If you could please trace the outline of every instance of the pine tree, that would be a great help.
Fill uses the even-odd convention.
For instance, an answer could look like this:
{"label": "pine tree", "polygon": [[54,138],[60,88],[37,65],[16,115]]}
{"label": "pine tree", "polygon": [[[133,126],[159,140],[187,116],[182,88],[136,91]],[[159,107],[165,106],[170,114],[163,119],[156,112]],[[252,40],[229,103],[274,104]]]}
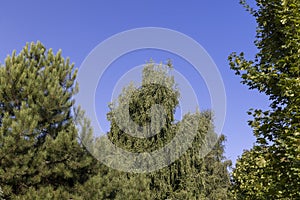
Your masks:
{"label": "pine tree", "polygon": [[[70,192],[72,187],[87,180],[91,163],[93,159],[80,145],[78,141],[77,132],[71,111],[74,104],[72,97],[77,91],[75,85],[76,71],[68,59],[63,58],[60,51],[55,55],[51,49],[48,50],[39,42],[26,45],[18,55],[15,50],[11,55],[6,58],[4,66],[0,66],[0,183],[6,198],[16,198],[20,195],[28,195],[27,191],[54,191],[58,189]],[[45,194],[45,196],[52,194]]]}

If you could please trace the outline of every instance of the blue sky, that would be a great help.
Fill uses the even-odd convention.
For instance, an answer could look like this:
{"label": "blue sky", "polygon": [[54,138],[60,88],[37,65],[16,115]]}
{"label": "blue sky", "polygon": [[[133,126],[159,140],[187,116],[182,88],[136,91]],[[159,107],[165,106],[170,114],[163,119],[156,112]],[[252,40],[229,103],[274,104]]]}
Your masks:
{"label": "blue sky", "polygon": [[[251,118],[245,112],[250,108],[266,108],[268,102],[265,96],[254,91],[249,91],[247,87],[240,84],[240,78],[234,75],[234,72],[229,69],[227,58],[230,53],[244,51],[248,58],[253,58],[257,50],[254,45],[256,23],[254,18],[247,13],[237,0],[226,1],[214,0],[201,1],[197,0],[183,1],[158,0],[146,1],[129,0],[125,1],[118,0],[102,1],[82,1],[74,0],[56,1],[40,1],[36,0],[20,1],[0,1],[1,14],[0,19],[0,63],[4,63],[5,57],[15,49],[18,51],[28,42],[40,40],[47,48],[52,48],[56,51],[62,48],[64,57],[69,57],[76,67],[79,67],[89,53],[100,43],[111,36],[120,32],[135,28],[148,27],[162,27],[178,31],[191,37],[204,47],[216,64],[223,78],[227,97],[227,112],[225,124],[223,131],[227,138],[226,147],[226,157],[234,161],[242,153],[243,149],[249,149],[255,141],[251,131],[246,122]],[[205,84],[201,78],[193,75],[192,66],[183,60],[170,53],[156,50],[142,50],[125,55],[116,60],[104,78],[108,84],[104,93],[103,84],[99,83],[96,95],[96,108],[100,123],[103,123],[107,109],[106,105],[110,99],[112,91],[108,91],[122,75],[133,67],[143,64],[151,58],[156,62],[165,61],[170,57],[173,61],[175,69],[183,73],[195,89],[200,102],[200,108],[209,108],[209,95],[205,88]],[[103,127],[108,128],[107,123]]]}

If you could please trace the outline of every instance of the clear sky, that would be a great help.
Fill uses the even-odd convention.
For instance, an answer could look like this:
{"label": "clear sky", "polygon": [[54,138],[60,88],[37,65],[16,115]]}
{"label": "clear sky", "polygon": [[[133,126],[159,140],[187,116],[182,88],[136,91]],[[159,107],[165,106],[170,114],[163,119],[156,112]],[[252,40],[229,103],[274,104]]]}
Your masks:
{"label": "clear sky", "polygon": [[[4,63],[5,57],[15,49],[19,51],[28,42],[40,40],[47,48],[52,48],[56,51],[62,49],[64,57],[69,57],[76,67],[79,67],[86,57],[98,44],[114,34],[134,28],[149,27],[161,27],[175,30],[187,35],[195,40],[205,48],[216,64],[222,76],[226,90],[227,102],[227,112],[225,124],[223,131],[227,138],[226,147],[226,157],[234,161],[242,153],[243,149],[249,149],[255,141],[247,122],[250,118],[245,112],[250,108],[266,108],[268,102],[265,96],[254,91],[249,91],[247,87],[240,84],[240,78],[234,75],[234,72],[229,69],[227,58],[230,53],[244,51],[248,58],[253,58],[257,50],[254,45],[256,23],[254,18],[239,4],[239,0],[222,1],[218,0],[192,0],[188,1],[164,0],[141,1],[135,0],[103,0],[93,1],[63,0],[41,1],[37,0],[19,1],[13,0],[7,1],[1,0],[0,5],[1,12],[0,19],[0,63]],[[103,88],[103,84],[99,83],[96,95],[96,109],[100,123],[104,123],[104,129],[109,129],[105,119],[105,114],[107,110],[107,104],[110,100],[112,91],[108,91],[125,72],[136,66],[143,64],[151,58],[156,62],[165,61],[170,57],[173,61],[175,69],[185,74],[196,92],[200,102],[200,108],[209,108],[209,98],[202,79],[193,76],[192,66],[183,60],[167,52],[155,50],[141,50],[121,57],[112,66],[104,79],[110,87]]]}

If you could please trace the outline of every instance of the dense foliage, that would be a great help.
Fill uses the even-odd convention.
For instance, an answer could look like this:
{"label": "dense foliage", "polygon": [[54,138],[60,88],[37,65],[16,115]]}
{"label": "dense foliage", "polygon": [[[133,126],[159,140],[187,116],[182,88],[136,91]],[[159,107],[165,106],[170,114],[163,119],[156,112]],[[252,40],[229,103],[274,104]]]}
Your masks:
{"label": "dense foliage", "polygon": [[[180,158],[170,165],[160,170],[149,173],[132,173],[117,171],[97,162],[80,142],[89,140],[93,134],[89,122],[80,109],[74,109],[74,103],[73,96],[77,90],[75,83],[76,73],[68,59],[63,58],[60,51],[55,55],[51,49],[47,50],[40,42],[26,45],[18,55],[14,51],[12,56],[8,56],[0,71],[0,198],[11,199],[165,199],[230,199],[228,189],[230,185],[229,176],[227,169],[230,164],[224,157],[224,136],[218,138],[213,131],[212,117],[210,111],[184,115],[183,120],[196,118],[199,125],[196,136],[190,148]],[[143,72],[143,82],[141,87],[131,90],[133,86],[129,86],[120,96],[116,104],[112,103],[108,118],[112,124],[108,136],[111,141],[120,147],[133,152],[154,151],[172,140],[181,122],[175,122],[174,113],[179,101],[179,92],[175,85],[174,78],[167,73],[173,68],[169,62],[169,67],[148,63]],[[130,118],[136,123],[142,126],[149,123],[155,127],[160,127],[160,122],[165,124],[162,129],[155,128],[158,134],[144,138],[138,138],[128,135],[117,124],[113,115],[117,113],[122,116],[122,112],[116,112],[122,105],[124,98],[130,100],[129,107]],[[162,121],[149,117],[149,111],[153,105],[159,105],[164,107],[166,119]],[[204,158],[200,150],[204,147],[213,149]],[[145,128],[145,132],[154,130]]]}
{"label": "dense foliage", "polygon": [[77,132],[71,114],[71,110],[74,103],[72,96],[76,91],[74,84],[76,76],[76,70],[73,74],[73,65],[69,63],[69,59],[65,60],[61,55],[61,50],[55,56],[51,49],[47,51],[40,42],[36,43],[27,44],[24,48],[18,55],[14,52],[12,56],[8,56],[5,61],[5,65],[0,67],[0,184],[5,198],[17,198],[17,196],[39,195],[41,198],[53,192],[50,196],[62,193],[61,196],[69,193],[74,193],[72,188],[77,184],[81,184],[88,179],[89,169],[93,159],[79,144],[77,138]]}
{"label": "dense foliage", "polygon": [[[133,84],[124,89],[117,100],[109,105],[111,111],[106,115],[112,126],[107,134],[110,141],[120,148],[134,153],[151,152],[161,148],[173,140],[179,130],[186,132],[186,136],[190,137],[188,129],[179,129],[185,121],[198,128],[191,145],[178,159],[161,169],[145,173],[131,173],[116,170],[96,161],[83,144],[88,141],[94,149],[98,148],[97,139],[93,140],[93,133],[89,121],[81,110],[74,107],[74,95],[78,89],[75,82],[77,72],[69,60],[63,58],[60,51],[55,55],[51,49],[47,50],[40,42],[28,44],[18,54],[14,51],[0,67],[0,199],[209,199],[300,199],[300,43],[300,0],[256,0],[256,9],[251,8],[245,1],[240,1],[255,18],[257,22],[257,38],[255,42],[258,52],[253,60],[247,60],[243,53],[238,54],[234,53],[229,56],[230,66],[242,79],[242,83],[267,95],[271,103],[268,110],[253,109],[248,112],[255,118],[249,122],[257,141],[252,149],[244,152],[237,162],[232,174],[232,193],[228,190],[231,186],[228,168],[231,164],[224,156],[224,136],[218,137],[214,132],[212,112],[208,111],[189,113],[183,116],[181,121],[175,121],[175,110],[179,103],[180,93],[170,72],[174,69],[170,62],[166,65],[149,62],[144,66],[142,85],[137,88]],[[134,133],[138,130],[148,137],[141,138],[128,133]],[[129,167],[134,168],[136,163],[128,162]],[[124,109],[128,111],[130,118],[128,120]],[[181,138],[178,145],[187,138]],[[204,150],[209,150],[208,154],[203,154]],[[130,126],[131,122],[139,126]]]}
{"label": "dense foliage", "polygon": [[269,110],[263,111],[259,109],[252,110],[248,113],[253,115],[254,119],[249,122],[257,139],[254,147],[250,151],[246,151],[238,161],[235,169],[233,173],[234,191],[240,199],[300,199],[300,91],[300,11],[300,0],[256,0],[257,9],[252,9],[243,0],[242,3],[253,15],[256,19],[258,25],[257,30],[257,39],[255,43],[259,51],[253,61],[246,60],[242,52],[240,55],[233,54],[229,57],[232,70],[236,70],[236,74],[242,76],[242,83],[248,85],[250,89],[255,89],[268,95],[271,103]]}
{"label": "dense foliage", "polygon": [[[101,173],[89,181],[85,187],[87,195],[92,195],[88,198],[94,198],[96,194],[98,199],[108,198],[121,199],[128,196],[132,199],[230,199],[231,197],[228,191],[230,184],[229,174],[227,170],[231,163],[224,158],[224,136],[219,137],[213,132],[212,115],[207,111],[202,113],[198,112],[185,115],[182,120],[187,120],[192,117],[196,118],[199,124],[197,133],[190,148],[177,160],[165,168],[149,173],[144,173],[140,174],[120,172],[107,169],[105,174]],[[142,84],[138,89],[131,85],[124,89],[117,102],[111,103],[111,112],[108,113],[108,118],[111,122],[111,128],[108,136],[112,142],[126,150],[134,152],[142,152],[146,151],[150,152],[162,147],[172,139],[176,133],[176,131],[181,122],[175,122],[174,115],[176,107],[179,101],[179,92],[174,81],[174,78],[167,73],[172,71],[172,66],[169,62],[169,66],[160,65],[150,62],[144,67]],[[147,138],[141,138],[133,137],[125,132],[118,124],[114,114],[122,115],[122,112],[118,112],[118,108],[124,106],[126,101],[130,102],[129,107],[129,111],[132,120],[147,128],[151,120],[158,121],[150,117],[150,109],[152,105],[159,104],[163,106],[166,114],[165,126],[155,135]],[[203,147],[211,148],[210,153],[204,157],[200,154]],[[144,130],[150,132],[153,130],[149,128]],[[119,177],[115,180],[113,177]]]}

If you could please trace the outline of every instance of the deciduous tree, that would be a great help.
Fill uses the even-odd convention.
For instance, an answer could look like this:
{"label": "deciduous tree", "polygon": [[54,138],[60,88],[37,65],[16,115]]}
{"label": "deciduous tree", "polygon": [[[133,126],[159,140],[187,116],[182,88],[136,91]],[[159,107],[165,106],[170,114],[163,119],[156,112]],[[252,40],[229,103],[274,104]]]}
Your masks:
{"label": "deciduous tree", "polygon": [[251,13],[256,18],[257,24],[257,39],[255,43],[259,51],[256,55],[254,60],[247,60],[242,53],[238,55],[234,53],[229,57],[231,67],[236,73],[242,77],[242,83],[267,95],[271,103],[269,110],[254,109],[249,112],[255,118],[249,123],[253,130],[256,139],[256,143],[253,149],[244,153],[238,161],[233,174],[233,178],[235,186],[235,191],[240,198],[245,199],[300,199],[300,193],[300,94],[300,11],[300,0],[256,0],[257,9],[252,9],[243,0],[242,3]]}

